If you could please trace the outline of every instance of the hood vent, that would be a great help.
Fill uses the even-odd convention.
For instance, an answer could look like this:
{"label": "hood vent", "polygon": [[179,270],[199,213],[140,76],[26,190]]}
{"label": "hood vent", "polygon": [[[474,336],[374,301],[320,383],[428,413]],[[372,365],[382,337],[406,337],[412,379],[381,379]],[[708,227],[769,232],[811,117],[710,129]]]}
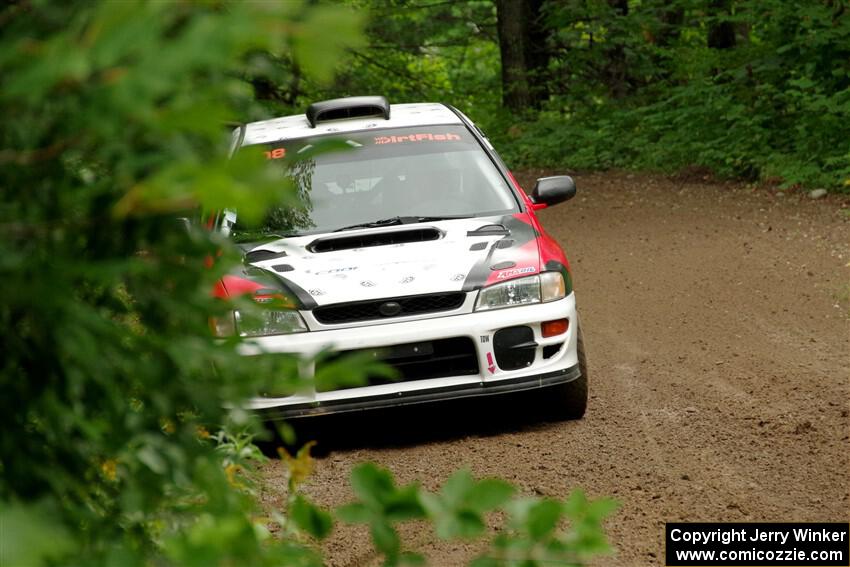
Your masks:
{"label": "hood vent", "polygon": [[277,252],[266,249],[258,248],[246,252],[245,257],[245,262],[250,263],[259,262],[268,260],[281,258],[287,256],[286,252]]}
{"label": "hood vent", "polygon": [[360,248],[437,240],[442,237],[442,232],[432,226],[408,230],[385,232],[375,232],[356,235],[322,238],[314,241],[307,246],[308,250],[314,253],[328,252]]}
{"label": "hood vent", "polygon": [[510,231],[502,224],[487,224],[489,225],[484,225],[474,230],[467,232],[467,236],[484,236],[505,235],[509,235]]}

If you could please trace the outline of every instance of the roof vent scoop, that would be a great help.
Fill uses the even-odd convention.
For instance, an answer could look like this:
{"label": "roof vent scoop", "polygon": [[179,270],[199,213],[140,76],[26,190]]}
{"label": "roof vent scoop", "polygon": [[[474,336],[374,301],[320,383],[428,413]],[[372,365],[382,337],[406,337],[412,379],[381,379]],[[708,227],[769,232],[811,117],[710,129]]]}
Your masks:
{"label": "roof vent scoop", "polygon": [[358,118],[374,116],[389,120],[390,116],[390,104],[384,96],[362,96],[335,99],[311,103],[306,112],[306,116],[312,128],[316,127],[318,123],[342,119]]}

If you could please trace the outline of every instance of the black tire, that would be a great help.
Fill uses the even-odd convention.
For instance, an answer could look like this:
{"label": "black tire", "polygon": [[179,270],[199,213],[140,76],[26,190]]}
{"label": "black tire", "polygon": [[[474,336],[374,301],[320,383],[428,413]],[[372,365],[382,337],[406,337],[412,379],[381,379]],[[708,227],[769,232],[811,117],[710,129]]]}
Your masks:
{"label": "black tire", "polygon": [[575,380],[545,389],[546,402],[549,407],[549,418],[556,420],[574,420],[581,419],[586,412],[588,396],[588,377],[587,364],[582,332],[579,326],[577,345],[579,368],[581,375]]}

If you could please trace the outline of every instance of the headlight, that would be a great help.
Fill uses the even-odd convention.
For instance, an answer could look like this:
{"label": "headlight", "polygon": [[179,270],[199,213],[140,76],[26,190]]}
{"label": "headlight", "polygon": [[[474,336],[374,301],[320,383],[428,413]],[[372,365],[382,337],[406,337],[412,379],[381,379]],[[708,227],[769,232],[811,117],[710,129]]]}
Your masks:
{"label": "headlight", "polygon": [[209,320],[210,327],[214,336],[216,337],[223,338],[232,336],[236,334],[235,325],[234,313],[231,311],[221,317],[211,317]]}
{"label": "headlight", "polygon": [[304,332],[308,331],[303,319],[297,311],[291,310],[275,310],[269,309],[248,315],[237,311],[233,311],[222,317],[210,318],[210,325],[214,336],[222,338],[232,336],[238,333],[241,337],[250,337],[276,335]]}
{"label": "headlight", "polygon": [[542,302],[547,302],[561,299],[566,296],[566,288],[564,278],[561,272],[552,272],[540,273],[541,287],[541,296]]}
{"label": "headlight", "polygon": [[502,308],[514,306],[546,302],[562,299],[566,294],[564,278],[560,272],[545,272],[543,274],[511,280],[507,282],[496,284],[480,290],[475,309],[477,311]]}
{"label": "headlight", "polygon": [[234,312],[236,328],[240,336],[251,337],[288,334],[304,332],[308,330],[304,321],[300,314],[294,310],[284,310],[266,309],[249,315],[238,311]]}

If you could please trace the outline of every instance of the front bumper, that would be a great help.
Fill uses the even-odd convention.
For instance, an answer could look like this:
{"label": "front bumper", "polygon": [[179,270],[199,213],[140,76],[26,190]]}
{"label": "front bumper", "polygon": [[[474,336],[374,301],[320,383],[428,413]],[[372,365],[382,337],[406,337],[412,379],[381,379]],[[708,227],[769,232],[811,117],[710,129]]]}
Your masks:
{"label": "front bumper", "polygon": [[568,368],[547,373],[508,379],[482,381],[466,385],[436,387],[411,391],[400,391],[393,394],[380,394],[361,396],[346,399],[328,400],[321,402],[304,401],[286,405],[262,408],[259,413],[262,417],[269,420],[348,412],[407,405],[516,392],[556,385],[572,381],[581,376],[578,364]]}
{"label": "front bumper", "polygon": [[[577,346],[578,324],[574,293],[563,299],[548,303],[416,320],[279,336],[259,337],[241,346],[244,355],[259,355],[265,353],[292,353],[304,357],[302,372],[305,378],[305,388],[294,395],[282,397],[258,397],[251,400],[248,406],[270,419],[343,412],[504,393],[539,388],[571,381],[579,377]],[[479,374],[410,380],[323,392],[316,391],[310,382],[314,368],[310,359],[322,350],[348,351],[441,340],[449,337],[468,337],[473,341],[478,359]],[[533,330],[536,354],[528,365],[517,370],[503,370],[494,359],[494,336],[499,329],[526,325]],[[565,333],[552,337],[542,337],[541,322],[567,318],[570,325]],[[554,354],[550,354],[555,345],[562,345]]]}

